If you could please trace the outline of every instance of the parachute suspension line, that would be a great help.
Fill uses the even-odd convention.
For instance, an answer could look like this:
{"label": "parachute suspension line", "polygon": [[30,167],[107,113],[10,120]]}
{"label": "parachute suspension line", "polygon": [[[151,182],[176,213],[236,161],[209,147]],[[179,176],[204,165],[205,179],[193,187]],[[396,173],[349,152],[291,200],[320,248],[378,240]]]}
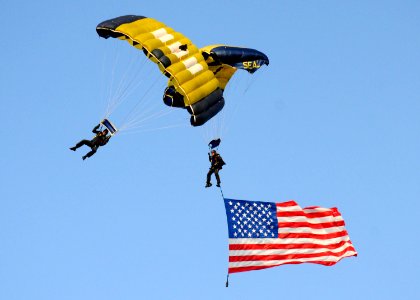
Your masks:
{"label": "parachute suspension line", "polygon": [[116,83],[115,77],[116,69],[119,61],[120,55],[118,51],[116,55],[115,53],[114,63],[111,74],[111,81],[109,85],[109,89],[107,105],[107,110],[105,116],[105,118],[109,117],[109,116],[113,110],[112,107],[115,106],[115,90],[114,86]]}
{"label": "parachute suspension line", "polygon": [[[115,75],[117,68],[118,65],[120,65],[119,60],[120,62],[120,52],[114,46],[114,52],[115,50],[116,54],[114,54],[114,58],[113,62],[114,62],[111,74],[111,81],[109,85],[109,90],[107,111],[105,117],[109,117],[109,116],[115,109],[117,105],[118,107],[118,99],[121,98],[119,94],[123,80],[120,80],[120,81],[119,85],[116,84]],[[125,73],[129,72],[128,71],[127,69]]]}
{"label": "parachute suspension line", "polygon": [[[163,109],[159,110],[161,111],[153,112],[155,110],[151,107],[148,107],[145,103],[141,106],[145,109],[140,113],[136,114],[132,114],[133,116],[129,119],[123,123],[123,127],[125,130],[128,129],[132,129],[137,127],[141,127],[144,122],[152,119],[156,119],[168,114],[172,112]],[[136,109],[133,109],[132,112],[136,112],[136,113],[140,110]]]}
{"label": "parachute suspension line", "polygon": [[[184,123],[180,124],[178,124],[165,126],[157,128],[147,129],[131,131],[127,131],[127,129],[126,128],[124,132],[119,131],[120,134],[123,135],[136,134],[140,133],[158,131],[163,130],[171,128],[182,127],[186,127],[188,126]],[[143,126],[139,126],[136,128],[145,127]]]}
{"label": "parachute suspension line", "polygon": [[[160,74],[158,74],[159,76],[155,78],[152,85],[149,86],[149,87],[137,103],[126,116],[122,121],[121,123],[121,127],[126,129],[127,128],[134,123],[135,123],[139,120],[138,119],[143,117],[143,115],[147,114],[148,111],[143,112],[142,115],[141,115],[137,117],[133,116],[134,113],[138,107],[141,103],[146,104],[149,100],[150,102],[150,98],[147,98],[146,97],[158,81]],[[148,110],[150,111],[150,107]]]}
{"label": "parachute suspension line", "polygon": [[[149,93],[154,85],[155,85],[157,81],[157,77],[153,82],[146,90],[141,93],[141,98],[140,96],[138,100],[134,106],[128,113],[125,117],[122,122],[125,126],[125,124],[129,124],[133,122],[142,115],[146,115],[153,109],[146,105],[150,102],[150,97],[146,97]],[[140,116],[136,117],[136,113],[140,105],[144,106],[146,109],[141,112]]]}
{"label": "parachute suspension line", "polygon": [[[106,109],[105,116],[109,116],[110,107],[111,103],[113,87],[114,83],[115,76],[115,72],[119,55],[119,53],[115,54],[114,55],[114,61],[113,68],[112,68],[110,81],[108,85],[108,92],[106,98],[107,107]],[[105,66],[105,61],[104,64]]]}
{"label": "parachute suspension line", "polygon": [[[231,110],[229,114],[229,120],[225,119],[223,121],[221,129],[227,136],[230,125],[236,117],[239,110],[239,104],[247,101],[245,96],[253,83],[256,80],[252,78],[256,76],[255,72],[254,74],[240,74],[244,76],[239,76],[238,80],[234,80],[230,86],[228,86],[228,94],[237,95],[236,97],[241,99],[235,99],[229,102],[234,102],[231,107]],[[242,93],[240,93],[240,87],[244,86],[245,84],[245,89],[242,90]],[[239,73],[235,75],[240,75]]]}
{"label": "parachute suspension line", "polygon": [[162,109],[162,110],[150,115],[149,116],[142,119],[134,120],[124,124],[122,128],[124,130],[136,128],[143,127],[143,125],[139,125],[151,119],[156,119],[169,114],[172,112],[167,110]]}
{"label": "parachute suspension line", "polygon": [[226,136],[227,134],[228,122],[228,118],[229,120],[233,117],[233,112],[237,109],[239,105],[240,99],[236,99],[235,95],[237,95],[236,91],[238,88],[238,80],[233,80],[228,86],[227,84],[227,89],[225,89],[225,93],[226,97],[228,100],[225,107],[219,114],[220,114],[218,124],[217,132],[220,137],[221,138]]}
{"label": "parachute suspension line", "polygon": [[[251,80],[250,78],[248,81],[247,86],[244,92],[244,94],[248,91],[251,86],[256,82],[258,78],[263,76],[263,75],[266,71],[266,66],[264,66],[260,67],[264,70],[258,72],[258,75],[252,74],[252,77],[255,77],[255,79]],[[251,78],[251,76],[249,77]]]}
{"label": "parachute suspension line", "polygon": [[[105,63],[107,60],[107,53],[105,50],[102,55],[102,60],[101,77],[101,81],[100,79],[101,84],[99,96],[98,96],[102,103],[102,107],[105,107],[105,111],[98,116],[98,118],[102,118],[103,116],[107,114],[108,109],[108,105],[109,91],[108,89],[110,85],[106,84],[106,78],[105,73],[106,75],[105,68]],[[104,85],[108,86],[107,90]]]}
{"label": "parachute suspension line", "polygon": [[[129,68],[126,68],[124,73],[117,88],[115,92],[115,96],[111,97],[108,103],[108,108],[106,116],[107,117],[117,109],[128,97],[131,94],[141,85],[142,85],[145,80],[139,78],[139,75],[144,66],[146,62],[146,58],[143,58],[141,63],[138,68],[135,63],[136,57],[131,59],[129,63]],[[130,80],[127,80],[127,77],[130,77]],[[132,71],[136,68],[136,72]]]}

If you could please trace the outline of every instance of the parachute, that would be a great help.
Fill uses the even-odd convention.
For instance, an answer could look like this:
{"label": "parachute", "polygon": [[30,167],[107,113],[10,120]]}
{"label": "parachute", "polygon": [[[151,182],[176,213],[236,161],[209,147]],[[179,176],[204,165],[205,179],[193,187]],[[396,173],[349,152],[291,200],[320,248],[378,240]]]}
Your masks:
{"label": "parachute", "polygon": [[221,141],[221,140],[219,137],[218,139],[214,139],[211,141],[210,141],[208,145],[210,149],[212,149],[216,148],[220,145]]}
{"label": "parachute", "polygon": [[164,92],[163,99],[164,103],[170,106],[184,108],[191,114],[190,122],[192,126],[201,126],[221,111],[225,104],[223,93],[224,88],[237,69],[244,69],[251,73],[255,72],[258,68],[264,64],[268,65],[269,61],[266,55],[254,49],[226,46],[222,45],[210,46],[198,49],[187,37],[162,23],[154,19],[142,16],[128,15],[101,22],[96,28],[98,35],[106,39],[111,37],[127,41],[134,47],[142,51],[152,62],[156,63],[163,74],[169,78],[168,85]]}

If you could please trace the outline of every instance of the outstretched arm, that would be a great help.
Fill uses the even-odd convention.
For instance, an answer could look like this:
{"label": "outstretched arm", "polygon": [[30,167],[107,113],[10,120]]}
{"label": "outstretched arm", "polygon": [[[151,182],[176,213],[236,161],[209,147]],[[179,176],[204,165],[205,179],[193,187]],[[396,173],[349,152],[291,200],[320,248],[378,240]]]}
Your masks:
{"label": "outstretched arm", "polygon": [[93,128],[92,132],[96,134],[97,134],[101,131],[98,131],[99,128],[101,124],[99,124]]}

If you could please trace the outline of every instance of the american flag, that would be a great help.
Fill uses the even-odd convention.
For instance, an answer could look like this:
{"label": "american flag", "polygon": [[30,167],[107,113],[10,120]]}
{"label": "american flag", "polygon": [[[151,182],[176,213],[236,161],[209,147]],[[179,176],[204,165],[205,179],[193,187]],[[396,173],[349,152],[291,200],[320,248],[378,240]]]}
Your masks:
{"label": "american flag", "polygon": [[285,264],[314,263],[331,266],[343,258],[358,255],[346,231],[344,221],[337,208],[323,208],[316,206],[302,208],[294,201],[280,203],[226,199],[224,198],[228,224],[229,238],[229,261],[228,274],[233,273],[268,268]]}

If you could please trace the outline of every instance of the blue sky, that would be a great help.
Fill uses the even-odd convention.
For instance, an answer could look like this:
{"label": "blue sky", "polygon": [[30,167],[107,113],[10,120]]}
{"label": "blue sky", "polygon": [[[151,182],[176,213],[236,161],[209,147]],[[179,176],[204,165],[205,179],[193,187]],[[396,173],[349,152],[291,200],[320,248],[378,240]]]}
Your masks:
{"label": "blue sky", "polygon": [[[420,3],[416,1],[182,1],[42,1],[9,1],[3,4],[0,14],[3,31],[0,61],[0,99],[2,106],[0,177],[0,299],[103,299],[334,299],[419,299],[419,264],[416,250],[419,246],[420,94]],[[293,199],[303,206],[338,207],[346,222],[347,229],[359,255],[330,267],[308,264],[284,266],[265,270],[231,275],[228,290],[224,285],[227,268],[227,228],[223,202],[218,189],[203,189],[208,168],[206,140],[202,130],[185,125],[167,129],[160,128],[188,121],[188,114],[176,110],[150,124],[152,130],[118,135],[88,161],[80,160],[86,149],[74,153],[67,149],[80,139],[91,137],[91,129],[100,120],[113,72],[122,77],[128,61],[137,55],[125,43],[97,38],[95,26],[102,21],[125,14],[135,14],[153,17],[184,33],[200,47],[218,43],[256,48],[270,56],[270,66],[251,77],[239,73],[226,97],[226,112],[233,109],[220,151],[227,164],[221,173],[225,197],[280,202]],[[141,67],[140,78],[157,75],[157,82],[145,96],[145,86],[133,91],[121,107],[126,110],[143,97],[151,100],[157,110],[171,110],[160,102],[165,81],[154,66]]]}

